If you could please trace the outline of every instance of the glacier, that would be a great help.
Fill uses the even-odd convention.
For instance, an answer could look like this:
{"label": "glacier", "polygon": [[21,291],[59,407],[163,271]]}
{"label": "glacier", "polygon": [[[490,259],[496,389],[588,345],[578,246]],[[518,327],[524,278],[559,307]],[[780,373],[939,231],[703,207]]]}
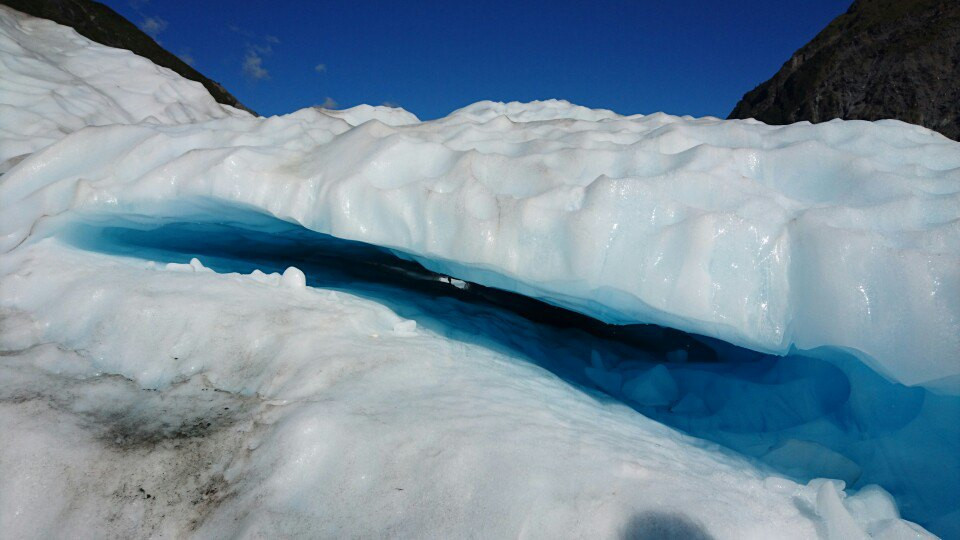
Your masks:
{"label": "glacier", "polygon": [[[788,538],[874,536],[892,538],[928,538],[921,528],[902,520],[890,494],[873,486],[845,494],[843,481],[816,479],[801,484],[715,445],[692,439],[595,392],[585,391],[500,348],[445,336],[360,295],[303,285],[271,271],[213,272],[201,262],[164,264],[92,253],[46,239],[3,259],[0,289],[4,312],[0,421],[4,433],[16,433],[17,444],[0,444],[0,521],[6,534],[18,537],[65,537],[76,531],[130,537],[194,534],[199,537],[320,536],[459,536],[476,530],[487,536],[640,536],[655,534],[725,538]],[[445,316],[456,319],[465,312],[452,303]]]}
{"label": "glacier", "polygon": [[784,125],[657,114],[625,116],[559,101],[474,104],[429,122],[399,108],[362,106],[340,111],[312,108],[265,119],[214,102],[201,86],[125,51],[99,46],[65,27],[0,8],[0,372],[0,425],[18,441],[0,447],[0,529],[22,537],[64,537],[77,530],[124,536],[370,535],[598,536],[905,538],[919,537],[960,535],[960,145],[924,128],[893,121]]}
{"label": "glacier", "polygon": [[29,17],[0,5],[0,65],[3,75],[0,92],[0,117],[4,144],[0,149],[0,174],[22,158],[58,140],[65,135],[89,126],[143,122],[169,124],[177,124],[213,118],[250,116],[244,111],[216,103],[203,87],[195,85],[176,74],[128,51],[95,45],[72,30],[46,20]]}
{"label": "glacier", "polygon": [[369,109],[355,124],[349,112],[332,115],[313,108],[274,118],[230,117],[183,124],[143,123],[86,128],[34,153],[24,165],[6,174],[1,190],[0,248],[8,251],[38,227],[47,230],[85,215],[142,216],[155,222],[215,219],[223,212],[257,227],[260,213],[341,238],[388,247],[436,272],[538,298],[613,323],[653,323],[711,337],[765,352],[784,354],[793,349],[851,352],[895,381],[957,393],[960,382],[960,154],[955,143],[928,130],[895,122],[853,122],[773,127],[753,122],[681,118],[667,116],[619,117],[558,102],[531,105],[479,103],[435,121],[390,126]]}

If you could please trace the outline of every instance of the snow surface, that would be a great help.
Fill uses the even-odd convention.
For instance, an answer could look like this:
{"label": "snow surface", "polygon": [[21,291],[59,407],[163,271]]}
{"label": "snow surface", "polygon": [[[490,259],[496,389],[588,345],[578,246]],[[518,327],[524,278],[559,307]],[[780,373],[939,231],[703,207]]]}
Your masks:
{"label": "snow surface", "polygon": [[[229,225],[177,224],[145,230],[132,223],[124,228],[113,222],[107,227],[77,225],[57,237],[80,249],[142,260],[177,261],[172,267],[189,271],[251,274],[275,285],[290,265],[302,269],[312,287],[332,288],[373,300],[397,313],[404,321],[394,325],[395,333],[411,326],[434,332],[451,340],[474,343],[547,369],[572,385],[597,388],[659,422],[720,444],[761,461],[802,484],[819,477],[842,479],[853,490],[877,483],[894,495],[903,514],[950,539],[960,533],[960,460],[960,399],[887,381],[852,358],[830,362],[802,356],[769,356],[661,328],[590,325],[542,316],[545,306],[522,306],[524,297],[514,297],[440,276],[433,276],[374,247],[335,239],[277,222],[263,224],[268,233],[238,229]],[[203,271],[194,257],[206,262]]]}
{"label": "snow surface", "polygon": [[[770,127],[754,122],[653,115],[628,117],[560,102],[477,103],[429,123],[397,108],[309,109],[265,120],[217,104],[198,86],[129,53],[93,44],[69,29],[0,7],[0,390],[0,430],[16,443],[0,444],[0,531],[13,537],[288,536],[855,538],[927,538],[928,532],[901,517],[897,506],[944,537],[960,535],[958,398],[899,383],[957,393],[960,364],[960,146],[922,128],[892,121]],[[615,323],[654,322],[718,339],[680,340],[664,329],[632,328],[650,342],[639,347],[533,322],[479,302],[476,283],[514,291]],[[354,245],[310,232],[379,245],[441,274],[431,276]],[[826,359],[755,355],[719,340],[774,354],[804,348]],[[850,352],[891,379],[885,380],[838,351]],[[432,297],[435,286],[466,300]],[[684,435],[673,427],[719,442],[722,446]]]}
{"label": "snow surface", "polygon": [[391,248],[442,274],[533,296],[615,323],[656,323],[772,353],[820,349],[851,352],[896,381],[957,392],[960,385],[960,145],[930,131],[898,122],[841,122],[773,127],[754,122],[681,118],[658,114],[640,117],[614,117],[556,101],[530,105],[478,103],[436,121],[391,127],[375,118],[354,126],[349,114],[306,109],[283,117],[215,119],[186,125],[118,125],[82,130],[35,154],[6,175],[0,193],[2,249],[11,249],[37,227],[55,221],[65,226],[82,215],[142,216],[145,221],[216,220],[223,214],[257,227],[263,213],[325,233]]}
{"label": "snow surface", "polygon": [[0,135],[4,139],[0,151],[0,173],[5,172],[20,158],[48,145],[67,134],[92,125],[139,123],[178,124],[213,118],[251,116],[244,111],[216,103],[199,82],[188,80],[129,51],[101,46],[91,42],[71,29],[47,20],[28,16],[0,5]]}
{"label": "snow surface", "polygon": [[0,528],[13,538],[67,537],[79,530],[90,536],[126,537],[195,534],[204,537],[321,536],[482,537],[610,537],[673,532],[681,537],[756,538],[865,537],[867,533],[896,538],[929,537],[919,528],[901,520],[888,494],[876,487],[845,495],[842,482],[815,480],[804,486],[764,470],[727,450],[686,437],[619,404],[585,392],[518,358],[418,328],[378,303],[332,290],[283,286],[285,277],[206,272],[199,260],[176,268],[87,252],[48,238],[7,255],[0,266],[0,305],[3,311],[0,372],[0,428],[18,442],[0,446]]}

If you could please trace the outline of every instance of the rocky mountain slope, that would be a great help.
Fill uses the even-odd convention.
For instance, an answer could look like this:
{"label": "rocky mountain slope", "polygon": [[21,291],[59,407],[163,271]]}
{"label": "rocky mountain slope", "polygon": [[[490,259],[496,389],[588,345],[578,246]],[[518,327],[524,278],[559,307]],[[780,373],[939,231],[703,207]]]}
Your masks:
{"label": "rocky mountain slope", "polygon": [[112,47],[126,49],[159,65],[171,69],[184,78],[202,83],[217,102],[253,112],[242,104],[219,83],[206,77],[182,60],[162,47],[154,40],[129,21],[104,4],[88,0],[0,0],[0,3],[27,14],[55,21],[60,24],[72,27],[80,34],[96,42]]}
{"label": "rocky mountain slope", "polygon": [[960,2],[953,0],[856,0],[847,12],[835,19],[809,43],[796,52],[771,79],[747,93],[730,114],[729,118],[756,118],[769,124],[784,124],[807,120],[815,123],[835,118],[871,120],[893,118],[929,127],[953,139],[960,139]]}

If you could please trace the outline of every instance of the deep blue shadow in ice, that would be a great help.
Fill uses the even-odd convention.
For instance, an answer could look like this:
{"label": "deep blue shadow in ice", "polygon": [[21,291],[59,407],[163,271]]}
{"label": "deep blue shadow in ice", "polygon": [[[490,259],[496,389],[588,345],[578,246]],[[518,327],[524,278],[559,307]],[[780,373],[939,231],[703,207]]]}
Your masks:
{"label": "deep blue shadow in ice", "polygon": [[83,249],[164,262],[187,262],[194,256],[217,272],[281,271],[291,265],[305,271],[310,286],[336,289],[375,300],[429,330],[454,340],[475,343],[529,360],[602,399],[611,398],[627,404],[650,418],[758,459],[778,473],[802,482],[817,477],[841,478],[852,488],[878,483],[896,497],[903,516],[944,537],[960,537],[960,399],[891,383],[848,355],[824,353],[821,358],[797,355],[779,357],[758,353],[707,338],[651,325],[615,326],[523,296],[471,284],[461,288],[413,263],[375,246],[341,240],[275,221],[257,231],[221,224],[174,223],[150,229],[116,223],[69,227],[63,237]]}

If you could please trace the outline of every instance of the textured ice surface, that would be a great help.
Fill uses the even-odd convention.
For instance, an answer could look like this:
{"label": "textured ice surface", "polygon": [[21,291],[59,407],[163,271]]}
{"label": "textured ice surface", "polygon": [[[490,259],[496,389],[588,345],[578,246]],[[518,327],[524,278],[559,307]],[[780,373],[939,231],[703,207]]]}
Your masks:
{"label": "textured ice surface", "polygon": [[304,271],[311,287],[331,287],[373,300],[398,314],[406,325],[434,332],[451,340],[477,344],[545,368],[577,386],[594,387],[642,412],[645,416],[752,456],[801,484],[820,477],[842,479],[853,490],[878,483],[896,497],[903,515],[950,539],[960,533],[960,421],[960,399],[890,382],[851,358],[830,362],[802,356],[769,356],[662,328],[608,326],[562,310],[532,303],[525,298],[429,275],[413,263],[404,263],[371,246],[342,241],[275,223],[273,233],[256,233],[219,225],[175,224],[152,230],[76,226],[60,238],[81,249],[145,260],[178,261],[191,273],[197,265],[188,261],[198,257],[214,271],[250,274],[271,284],[279,284],[280,273],[292,265]]}
{"label": "textured ice surface", "polygon": [[341,119],[353,126],[358,125],[370,120],[376,120],[390,126],[399,126],[420,123],[419,119],[413,114],[401,108],[396,107],[372,106],[364,104],[347,109],[341,110],[318,108],[316,109],[326,115]]}
{"label": "textured ice surface", "polygon": [[0,527],[12,537],[65,537],[80,531],[93,536],[177,536],[192,532],[204,537],[319,536],[558,537],[646,537],[665,528],[687,537],[744,538],[845,538],[883,524],[913,531],[878,487],[876,501],[847,496],[839,483],[800,484],[775,475],[722,448],[687,437],[598,394],[589,394],[519,357],[419,327],[376,302],[330,290],[284,287],[280,275],[208,272],[198,261],[178,268],[79,250],[48,238],[5,255],[0,266],[0,351],[0,430],[17,436],[17,444],[0,444]]}
{"label": "textured ice surface", "polygon": [[339,237],[390,247],[445,275],[530,295],[615,323],[657,323],[767,352],[786,353],[791,348],[851,351],[894,380],[957,391],[960,352],[960,145],[928,130],[898,122],[841,122],[773,127],[753,122],[682,118],[663,115],[621,117],[560,102],[525,104],[479,103],[432,122],[390,126],[374,118],[354,127],[348,114],[307,109],[270,119],[228,118],[183,125],[118,125],[82,130],[37,153],[6,174],[0,190],[0,237],[4,250],[19,244],[29,231],[82,216],[142,216],[143,221],[230,219],[257,227],[261,212]]}
{"label": "textured ice surface", "polygon": [[[390,247],[445,275],[532,295],[613,323],[658,323],[772,353],[823,348],[851,352],[896,381],[958,391],[960,379],[960,145],[926,129],[898,122],[833,122],[775,127],[754,122],[654,115],[626,117],[559,101],[473,104],[439,120],[421,123],[403,109],[363,106],[343,111],[308,109],[263,120],[215,103],[199,86],[130,53],[96,45],[62,26],[0,10],[0,60],[6,70],[0,108],[5,168],[34,152],[0,187],[0,250],[16,246],[43,217],[82,213],[208,219],[236,209],[239,222],[263,212],[335,236]],[[111,125],[70,135],[42,152],[35,151],[86,125]]]}
{"label": "textured ice surface", "polygon": [[[774,128],[755,123],[656,115],[626,117],[556,101],[473,105],[426,124],[401,109],[362,106],[344,111],[311,109],[263,120],[215,104],[198,86],[130,54],[95,45],[60,26],[21,17],[0,6],[0,150],[0,430],[16,443],[0,444],[0,530],[15,537],[118,536],[515,536],[783,538],[924,537],[925,531],[899,518],[899,511],[949,538],[960,533],[957,398],[888,381],[836,351],[850,351],[897,381],[952,390],[958,361],[958,145],[926,130],[896,122],[842,122]],[[534,296],[613,323],[655,322],[766,351],[812,349],[826,359],[767,356],[660,328],[606,329],[616,339],[602,340],[579,328],[535,323],[483,303],[496,294],[476,282]],[[387,247],[444,275],[436,276],[344,242],[332,258],[306,229]],[[690,438],[667,425],[722,444]]]}
{"label": "textured ice surface", "polygon": [[59,139],[64,135],[90,125],[124,124],[141,122],[171,124],[231,116],[242,117],[250,114],[232,107],[218,104],[199,83],[187,80],[172,72],[126,50],[110,48],[91,42],[71,29],[46,20],[24,15],[0,5],[0,135],[4,139],[0,151],[0,174],[10,168],[17,158],[31,153]]}

